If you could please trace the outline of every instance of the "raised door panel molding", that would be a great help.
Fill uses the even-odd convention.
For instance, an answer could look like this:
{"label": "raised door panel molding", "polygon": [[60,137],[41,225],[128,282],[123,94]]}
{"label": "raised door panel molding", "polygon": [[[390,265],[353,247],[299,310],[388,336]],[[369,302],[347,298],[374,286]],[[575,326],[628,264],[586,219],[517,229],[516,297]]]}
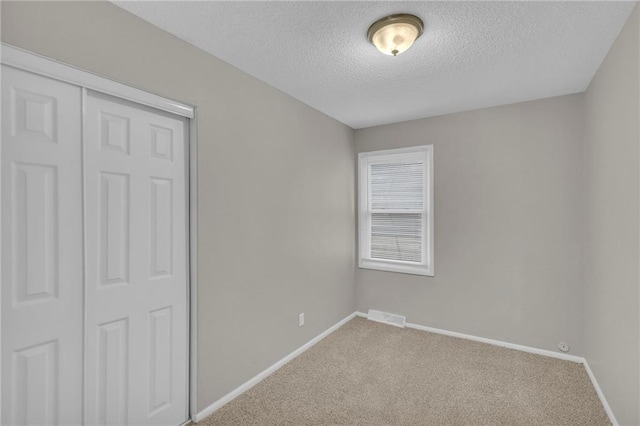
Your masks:
{"label": "raised door panel molding", "polygon": [[50,300],[58,297],[59,271],[58,260],[58,199],[57,166],[22,163],[13,163],[12,196],[13,211],[11,216],[13,233],[12,268],[13,272],[14,306],[18,307],[22,305]]}
{"label": "raised door panel molding", "polygon": [[98,340],[99,344],[98,359],[98,373],[97,382],[93,385],[97,386],[97,415],[96,424],[103,425],[128,425],[129,354],[129,318],[122,319],[99,325],[98,330],[99,335]]}
{"label": "raised door panel molding", "polygon": [[173,232],[173,183],[171,179],[157,178],[151,178],[151,200],[150,213],[151,235],[150,241],[151,277],[158,278],[169,276],[172,274]]}
{"label": "raised door panel molding", "polygon": [[172,403],[173,351],[173,318],[172,307],[167,307],[150,312],[149,319],[149,334],[150,338],[149,353],[149,416],[152,416],[169,407]]}
{"label": "raised door panel molding", "polygon": [[118,284],[127,284],[129,280],[129,260],[130,240],[129,228],[130,208],[129,175],[102,172],[100,176],[101,206],[99,210],[100,220],[100,286],[107,286]]}
{"label": "raised door panel molding", "polygon": [[128,155],[130,151],[130,128],[129,119],[104,112],[100,112],[100,116],[101,148],[114,151],[118,151]]}
{"label": "raised door panel molding", "polygon": [[53,97],[20,89],[11,88],[12,110],[12,136],[31,140],[49,142],[56,142],[57,138],[56,125],[57,120],[56,115],[56,99]]}
{"label": "raised door panel molding", "polygon": [[154,158],[168,160],[169,162],[173,162],[173,130],[159,126],[152,125],[150,126],[151,132],[151,156]]}
{"label": "raised door panel molding", "polygon": [[12,358],[12,391],[13,397],[11,410],[13,414],[13,425],[53,425],[58,424],[59,366],[58,359],[58,341],[50,341],[27,348],[15,351]]}

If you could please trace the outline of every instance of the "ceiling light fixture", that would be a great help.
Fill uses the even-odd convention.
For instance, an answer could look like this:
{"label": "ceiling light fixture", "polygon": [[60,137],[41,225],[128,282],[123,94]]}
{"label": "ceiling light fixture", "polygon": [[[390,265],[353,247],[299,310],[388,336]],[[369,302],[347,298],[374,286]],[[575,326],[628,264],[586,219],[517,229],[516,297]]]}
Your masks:
{"label": "ceiling light fixture", "polygon": [[423,21],[416,16],[409,14],[394,14],[381,19],[372,24],[367,31],[367,36],[370,42],[375,45],[378,50],[387,55],[397,56],[410,48],[416,39],[422,35],[424,27]]}

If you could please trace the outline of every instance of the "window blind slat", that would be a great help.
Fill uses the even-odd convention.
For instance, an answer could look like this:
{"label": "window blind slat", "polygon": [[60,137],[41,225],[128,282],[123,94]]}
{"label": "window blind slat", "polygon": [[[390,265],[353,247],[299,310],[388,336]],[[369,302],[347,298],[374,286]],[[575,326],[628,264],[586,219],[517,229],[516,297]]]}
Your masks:
{"label": "window blind slat", "polygon": [[371,216],[371,258],[422,263],[422,214],[416,213],[373,213]]}
{"label": "window blind slat", "polygon": [[[414,213],[423,208],[424,190],[424,165],[420,162],[392,162],[388,163],[371,164],[370,168],[371,196],[371,210],[375,210],[371,217],[371,258],[421,263],[422,259],[422,213]],[[391,209],[394,213],[379,213]]]}
{"label": "window blind slat", "polygon": [[377,210],[391,209],[398,210],[406,209],[417,210],[423,210],[424,180],[424,167],[422,163],[416,162],[410,163],[397,163],[373,164],[370,166],[371,198],[371,208]]}

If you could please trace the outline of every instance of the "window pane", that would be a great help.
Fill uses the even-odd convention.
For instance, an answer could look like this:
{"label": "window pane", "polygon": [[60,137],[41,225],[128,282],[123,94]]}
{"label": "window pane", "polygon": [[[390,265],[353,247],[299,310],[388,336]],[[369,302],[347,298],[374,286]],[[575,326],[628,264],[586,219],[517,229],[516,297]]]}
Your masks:
{"label": "window pane", "polygon": [[371,258],[380,259],[405,261],[421,263],[422,259],[422,214],[416,213],[373,213],[371,216]]}
{"label": "window pane", "polygon": [[386,164],[372,164],[370,172],[371,186],[371,205],[372,209],[387,209],[400,210],[404,209],[423,210],[423,198],[425,181],[424,172],[424,165],[421,163],[388,163]]}

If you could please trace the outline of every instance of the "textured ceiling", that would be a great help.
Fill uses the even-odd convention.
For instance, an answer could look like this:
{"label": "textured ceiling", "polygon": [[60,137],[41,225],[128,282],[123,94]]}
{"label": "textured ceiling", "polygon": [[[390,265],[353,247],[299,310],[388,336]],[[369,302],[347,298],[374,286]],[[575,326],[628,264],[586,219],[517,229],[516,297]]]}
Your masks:
{"label": "textured ceiling", "polygon": [[[236,1],[190,2],[126,1],[117,5],[350,126],[360,128],[577,92],[585,90],[633,8],[636,2],[412,2],[272,1],[252,2]],[[386,56],[378,52],[366,39],[367,27],[377,19],[392,13],[413,13],[425,21],[425,33],[410,50],[397,57]]]}

